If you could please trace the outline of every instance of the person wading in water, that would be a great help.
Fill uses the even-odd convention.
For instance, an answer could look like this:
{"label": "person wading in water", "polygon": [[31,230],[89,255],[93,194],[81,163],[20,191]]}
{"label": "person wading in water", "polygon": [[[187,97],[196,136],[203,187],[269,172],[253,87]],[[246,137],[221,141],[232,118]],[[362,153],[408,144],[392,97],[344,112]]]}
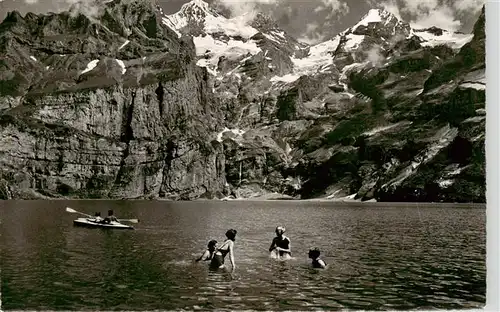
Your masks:
{"label": "person wading in water", "polygon": [[273,239],[272,243],[269,249],[269,253],[276,249],[277,255],[278,253],[279,258],[290,258],[291,256],[291,243],[289,238],[284,235],[283,235],[285,231],[286,230],[284,226],[278,226],[275,231],[277,236]]}
{"label": "person wading in water", "polygon": [[312,248],[314,249],[310,249],[308,253],[309,258],[312,259],[312,267],[315,268],[326,268],[327,265],[326,264],[320,257],[321,252],[320,251],[318,248]]}
{"label": "person wading in water", "polygon": [[232,266],[232,272],[236,271],[235,270],[234,253],[234,243],[237,231],[233,229],[229,229],[226,233],[227,240],[218,248],[216,250],[212,258],[210,265],[210,269],[215,270],[224,268],[224,260],[227,254],[228,255]]}
{"label": "person wading in water", "polygon": [[211,261],[215,253],[216,249],[217,241],[215,240],[211,240],[208,244],[207,249],[199,258],[195,260],[196,262],[203,261]]}

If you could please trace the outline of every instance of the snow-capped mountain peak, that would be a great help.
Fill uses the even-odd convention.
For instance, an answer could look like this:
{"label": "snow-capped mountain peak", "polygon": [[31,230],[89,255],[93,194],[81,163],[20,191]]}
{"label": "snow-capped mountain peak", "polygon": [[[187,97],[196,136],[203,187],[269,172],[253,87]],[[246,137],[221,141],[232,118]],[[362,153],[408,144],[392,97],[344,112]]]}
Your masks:
{"label": "snow-capped mountain peak", "polygon": [[409,24],[401,20],[393,14],[387,11],[380,9],[370,9],[360,20],[360,21],[353,26],[345,30],[342,34],[369,35],[389,38],[388,37],[398,34],[407,36],[410,32],[411,28]]}
{"label": "snow-capped mountain peak", "polygon": [[[328,72],[332,70],[334,55],[340,53],[350,53],[356,62],[363,63],[367,57],[367,51],[380,54],[402,39],[417,36],[422,45],[448,44],[456,39],[456,36],[435,34],[431,31],[415,30],[406,22],[389,12],[381,9],[371,9],[354,25],[331,39],[313,46],[309,46],[306,50],[302,51],[305,46],[301,46],[295,39],[287,35],[274,20],[265,14],[260,13],[255,16],[245,15],[227,18],[203,0],[192,0],[182,6],[177,13],[163,16],[163,23],[175,31],[180,36],[184,34],[192,36],[199,59],[197,64],[207,68],[211,74],[216,76],[240,67],[240,61],[249,59],[261,53],[266,62],[274,63],[266,65],[277,74],[276,80],[289,82],[303,75]],[[458,46],[462,46],[470,37],[460,38]],[[221,65],[223,61],[232,63],[228,66]]]}
{"label": "snow-capped mountain peak", "polygon": [[247,24],[247,16],[240,16],[228,19],[220,14],[207,3],[202,0],[192,0],[181,7],[179,12],[169,15],[163,16],[163,23],[174,30],[178,31],[178,35],[183,32],[190,35],[207,34],[216,34],[214,33],[224,34],[230,37],[235,36],[239,36],[243,38],[249,38],[258,31]]}
{"label": "snow-capped mountain peak", "polygon": [[365,14],[357,24],[352,27],[352,28],[354,32],[356,28],[360,26],[367,26],[371,23],[378,23],[383,22],[385,26],[387,24],[392,20],[396,20],[399,21],[399,20],[396,16],[389,12],[384,10],[378,9],[370,9],[367,14]]}
{"label": "snow-capped mountain peak", "polygon": [[209,6],[209,4],[202,0],[193,0],[183,5],[179,11],[173,14],[163,16],[163,23],[173,30],[176,31],[179,37],[182,35],[180,31],[189,26],[192,28],[196,28],[203,25],[207,19],[213,19],[224,18],[216,11]]}
{"label": "snow-capped mountain peak", "polygon": [[249,25],[250,18],[244,15],[231,18],[227,18],[220,14],[207,3],[202,0],[192,0],[191,2],[184,4],[178,12],[170,15],[163,16],[163,23],[172,29],[176,31],[179,37],[183,34],[192,36],[196,49],[197,54],[200,58],[197,64],[207,68],[212,74],[216,75],[219,61],[224,58],[236,61],[248,54],[254,55],[262,51],[252,39],[249,39],[260,31]]}
{"label": "snow-capped mountain peak", "polygon": [[180,10],[179,13],[193,17],[203,18],[208,15],[212,15],[217,16],[219,15],[216,11],[211,8],[208,3],[202,0],[193,0],[183,5]]}

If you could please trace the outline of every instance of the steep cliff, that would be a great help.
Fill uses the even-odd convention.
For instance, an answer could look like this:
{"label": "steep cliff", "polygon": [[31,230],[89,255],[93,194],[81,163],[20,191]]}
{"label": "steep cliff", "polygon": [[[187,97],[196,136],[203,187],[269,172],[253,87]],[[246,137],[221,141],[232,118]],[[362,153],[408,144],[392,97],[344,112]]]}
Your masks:
{"label": "steep cliff", "polygon": [[163,24],[157,7],[152,2],[123,0],[108,3],[98,17],[90,17],[74,12],[36,16],[32,14],[22,17],[16,12],[10,13],[0,26],[1,74],[0,88],[1,92],[0,164],[4,197],[61,196],[90,198],[129,198],[158,197],[190,199],[202,196],[213,197],[225,189],[224,156],[221,144],[210,139],[210,135],[217,130],[221,114],[207,86],[207,71],[195,65],[195,48],[191,40],[177,37],[176,33]]}

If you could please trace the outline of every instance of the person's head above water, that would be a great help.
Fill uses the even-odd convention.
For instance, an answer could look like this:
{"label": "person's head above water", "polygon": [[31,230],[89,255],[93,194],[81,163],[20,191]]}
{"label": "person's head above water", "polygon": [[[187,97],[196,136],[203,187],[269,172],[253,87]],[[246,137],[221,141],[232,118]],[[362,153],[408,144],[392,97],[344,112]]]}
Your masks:
{"label": "person's head above water", "polygon": [[95,217],[101,216],[101,213],[99,212],[95,212]]}
{"label": "person's head above water", "polygon": [[108,216],[112,216],[113,214],[113,210],[108,210]]}
{"label": "person's head above water", "polygon": [[209,241],[208,245],[208,249],[211,250],[215,250],[217,242],[216,240],[213,240]]}
{"label": "person's head above water", "polygon": [[237,233],[237,231],[233,229],[229,229],[226,233],[227,234],[225,234],[227,238],[233,241],[234,241]]}
{"label": "person's head above water", "polygon": [[284,235],[283,234],[286,230],[284,226],[277,226],[275,231],[278,236]]}
{"label": "person's head above water", "polygon": [[311,249],[310,249],[308,254],[309,258],[313,259],[317,259],[320,255],[320,250],[316,247]]}

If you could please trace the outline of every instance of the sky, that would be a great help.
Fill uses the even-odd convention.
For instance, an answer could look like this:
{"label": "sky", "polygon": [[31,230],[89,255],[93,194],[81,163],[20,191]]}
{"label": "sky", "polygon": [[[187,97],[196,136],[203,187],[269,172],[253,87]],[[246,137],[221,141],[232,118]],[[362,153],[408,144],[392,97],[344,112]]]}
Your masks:
{"label": "sky", "polygon": [[[330,39],[338,33],[357,23],[368,10],[374,8],[382,8],[394,14],[417,28],[424,28],[434,26],[449,30],[470,33],[485,0],[245,0],[205,0],[215,5],[225,7],[233,16],[248,13],[264,12],[270,15],[277,21],[281,28],[300,40],[311,44]],[[15,9],[24,14],[30,11],[37,13],[43,13],[67,9],[70,5],[79,0],[0,0],[0,18],[4,18],[7,12]],[[157,0],[167,14],[175,13],[187,0]],[[104,0],[83,0],[83,2],[92,2]]]}

